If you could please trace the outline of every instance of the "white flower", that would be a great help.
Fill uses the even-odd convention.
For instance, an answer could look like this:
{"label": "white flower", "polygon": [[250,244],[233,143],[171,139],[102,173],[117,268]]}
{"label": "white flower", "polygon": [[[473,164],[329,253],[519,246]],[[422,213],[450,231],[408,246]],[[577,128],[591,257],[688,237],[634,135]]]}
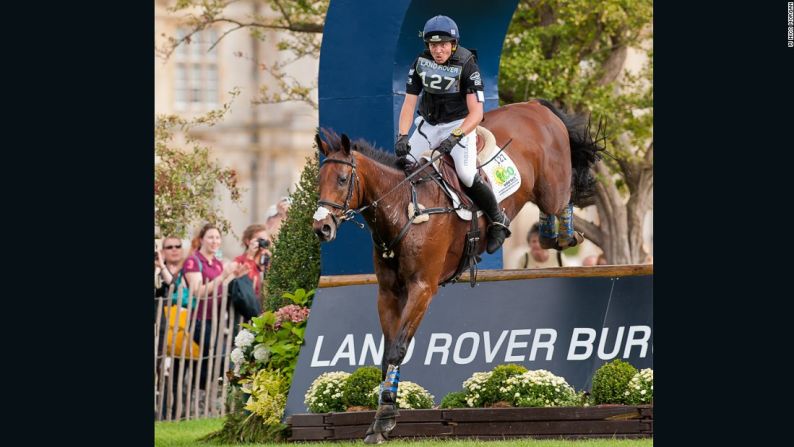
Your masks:
{"label": "white flower", "polygon": [[268,359],[270,351],[264,344],[258,344],[254,349],[253,356],[256,360],[261,361],[265,361]]}
{"label": "white flower", "polygon": [[230,358],[233,363],[235,363],[235,365],[240,364],[243,362],[245,357],[243,351],[239,348],[235,348],[230,354]]}
{"label": "white flower", "polygon": [[647,391],[648,390],[641,390],[640,393],[641,395],[645,395]]}
{"label": "white flower", "polygon": [[253,333],[252,333],[246,329],[242,329],[235,338],[235,347],[242,348],[250,346],[253,342],[255,337]]}

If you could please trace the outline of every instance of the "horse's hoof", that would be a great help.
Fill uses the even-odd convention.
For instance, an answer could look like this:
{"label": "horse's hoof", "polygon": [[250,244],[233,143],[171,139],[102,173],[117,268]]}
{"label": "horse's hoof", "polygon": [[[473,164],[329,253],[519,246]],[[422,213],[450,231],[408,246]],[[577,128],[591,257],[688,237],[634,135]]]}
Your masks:
{"label": "horse's hoof", "polygon": [[386,440],[384,436],[380,433],[372,433],[374,434],[369,434],[365,437],[364,442],[364,444],[381,444],[385,442]]}
{"label": "horse's hoof", "polygon": [[561,251],[581,244],[584,240],[583,234],[575,230],[572,238],[566,238],[560,237],[557,241],[557,245],[556,249]]}

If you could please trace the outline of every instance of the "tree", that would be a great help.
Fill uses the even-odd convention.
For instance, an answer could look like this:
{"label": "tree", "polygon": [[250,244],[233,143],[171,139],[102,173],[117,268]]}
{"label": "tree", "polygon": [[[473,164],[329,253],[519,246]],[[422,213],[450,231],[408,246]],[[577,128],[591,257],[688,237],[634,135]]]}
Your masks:
{"label": "tree", "polygon": [[[606,118],[608,133],[608,150],[612,155],[596,165],[597,185],[596,205],[600,223],[596,224],[577,218],[574,224],[594,243],[603,249],[609,262],[615,264],[643,262],[645,255],[642,245],[643,220],[650,208],[653,186],[653,140],[652,37],[652,0],[608,0],[594,3],[588,0],[522,0],[518,6],[507,34],[501,59],[499,85],[500,103],[513,103],[541,97],[550,100],[569,113],[583,113]],[[626,69],[628,51],[639,51],[647,56],[648,63],[636,73]]]}
{"label": "tree", "polygon": [[[252,102],[256,104],[275,103],[291,101],[302,101],[317,110],[318,106],[311,94],[317,87],[316,81],[310,85],[303,85],[284,71],[288,66],[305,57],[317,59],[319,55],[325,16],[330,0],[263,0],[253,1],[253,12],[242,19],[227,12],[227,7],[235,0],[179,0],[169,10],[176,13],[185,12],[184,23],[189,30],[185,35],[178,37],[162,35],[167,39],[165,43],[156,49],[156,54],[163,58],[167,59],[179,45],[189,44],[194,35],[210,27],[220,25],[231,25],[212,45],[210,49],[230,33],[245,29],[249,31],[254,38],[265,41],[265,30],[282,30],[287,32],[277,43],[279,51],[290,51],[291,58],[285,61],[268,64],[254,60],[262,70],[266,71],[275,79],[277,87],[273,93],[264,86],[260,87],[259,97]],[[263,4],[267,6],[272,13],[268,14],[262,11]],[[236,56],[245,58],[244,54],[237,52]]]}
{"label": "tree", "polygon": [[292,293],[301,288],[307,291],[315,289],[318,285],[320,273],[320,242],[312,230],[313,217],[319,197],[319,151],[315,151],[313,156],[308,157],[296,189],[290,196],[292,202],[287,217],[281,228],[273,249],[272,265],[268,274],[265,295],[266,309],[275,310],[282,306],[291,302],[282,297],[285,292]]}
{"label": "tree", "polygon": [[[162,237],[169,235],[185,238],[192,224],[207,222],[217,224],[223,233],[230,232],[230,223],[222,216],[217,201],[216,188],[221,187],[228,192],[233,202],[240,203],[240,191],[237,185],[237,176],[234,170],[222,168],[219,164],[209,158],[209,149],[199,144],[188,136],[186,143],[193,146],[191,151],[183,151],[173,146],[175,129],[180,129],[186,136],[191,128],[203,125],[211,126],[217,123],[229,109],[231,101],[221,108],[190,120],[186,120],[176,115],[160,115],[155,118],[155,180],[154,184],[155,206],[155,225]],[[236,90],[229,93],[235,97],[240,93]]]}

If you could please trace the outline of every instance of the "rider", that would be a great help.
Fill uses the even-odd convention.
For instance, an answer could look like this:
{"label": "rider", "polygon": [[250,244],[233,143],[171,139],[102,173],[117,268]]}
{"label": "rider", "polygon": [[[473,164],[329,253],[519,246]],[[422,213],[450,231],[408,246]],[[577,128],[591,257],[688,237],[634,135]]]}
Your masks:
{"label": "rider", "polygon": [[[434,147],[440,152],[449,153],[454,161],[457,174],[467,193],[490,220],[487,250],[489,254],[495,252],[510,235],[508,218],[499,208],[493,192],[477,173],[476,142],[475,128],[483,118],[484,90],[481,77],[475,56],[468,50],[458,45],[459,33],[456,23],[450,17],[439,15],[427,21],[422,32],[426,48],[410,67],[405,96],[399,119],[399,132],[395,146],[395,154],[401,158],[409,154],[416,160],[427,150]],[[417,128],[409,139],[407,134],[410,128],[419,93],[423,92],[419,107],[419,115],[414,122]]]}

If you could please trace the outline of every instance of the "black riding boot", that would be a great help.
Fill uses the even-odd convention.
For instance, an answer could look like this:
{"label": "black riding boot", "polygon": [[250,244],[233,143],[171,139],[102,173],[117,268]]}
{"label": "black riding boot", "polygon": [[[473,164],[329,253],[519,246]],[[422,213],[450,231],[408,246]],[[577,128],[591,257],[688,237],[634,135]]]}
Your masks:
{"label": "black riding boot", "polygon": [[488,229],[488,237],[487,252],[491,254],[498,250],[506,238],[510,236],[509,224],[509,220],[505,214],[500,210],[493,192],[485,183],[478,174],[475,174],[474,180],[472,186],[466,189],[467,193],[477,205],[487,216],[491,223]]}

